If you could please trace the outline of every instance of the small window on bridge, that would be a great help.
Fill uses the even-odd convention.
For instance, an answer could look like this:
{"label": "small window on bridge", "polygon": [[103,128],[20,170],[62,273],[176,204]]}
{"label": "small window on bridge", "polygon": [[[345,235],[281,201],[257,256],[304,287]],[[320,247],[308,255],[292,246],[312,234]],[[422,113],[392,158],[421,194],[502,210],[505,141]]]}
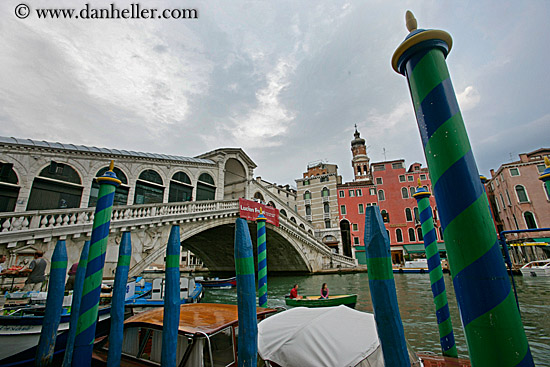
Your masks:
{"label": "small window on bridge", "polygon": [[172,178],[170,182],[169,193],[169,202],[178,202],[191,201],[192,199],[193,186],[189,177],[186,173],[180,171],[175,173]]}
{"label": "small window on bridge", "polygon": [[19,192],[19,187],[15,187],[18,183],[18,178],[13,168],[13,164],[9,163],[0,163],[0,212],[9,212],[15,210],[16,202]]}
{"label": "small window on bridge", "polygon": [[197,185],[197,199],[195,199],[199,201],[206,200],[214,200],[215,198],[216,188],[213,177],[206,173],[204,173],[199,176],[199,179]]}
{"label": "small window on bridge", "polygon": [[164,189],[163,182],[161,177],[156,171],[152,170],[145,170],[140,174],[139,178],[136,183],[136,187],[134,199],[134,204],[139,204],[162,203],[164,195]]}
{"label": "small window on bridge", "polygon": [[70,166],[65,164],[52,161],[49,166],[45,167],[40,173],[39,176],[34,179],[26,210],[62,209],[69,208],[78,208],[80,204],[82,192],[82,188],[80,176],[77,171]]}
{"label": "small window on bridge", "polygon": [[[113,171],[121,182],[120,186],[116,187],[113,205],[126,205],[128,201],[129,188],[127,184],[127,176],[123,172],[123,171],[116,167],[114,167]],[[88,207],[92,207],[96,206],[98,196],[99,192],[99,185],[94,178],[92,183],[88,205]],[[96,172],[96,177],[103,176],[109,169],[109,167],[105,167]]]}

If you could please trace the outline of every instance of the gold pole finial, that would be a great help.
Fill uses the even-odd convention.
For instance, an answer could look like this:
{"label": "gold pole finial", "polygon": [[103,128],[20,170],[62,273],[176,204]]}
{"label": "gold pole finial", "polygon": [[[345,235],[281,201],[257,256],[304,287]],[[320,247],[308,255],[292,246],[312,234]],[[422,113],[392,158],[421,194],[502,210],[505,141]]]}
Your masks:
{"label": "gold pole finial", "polygon": [[421,180],[419,177],[417,183],[418,181],[418,187],[422,187]]}
{"label": "gold pole finial", "polygon": [[260,215],[263,214],[262,208],[260,206]]}
{"label": "gold pole finial", "polygon": [[409,31],[410,32],[411,32],[417,29],[417,21],[412,12],[408,10],[407,9],[405,20],[406,18],[406,26]]}
{"label": "gold pole finial", "polygon": [[546,157],[545,155],[544,159],[546,167],[546,168],[550,168],[550,160],[547,155]]}
{"label": "gold pole finial", "polygon": [[109,171],[113,171],[114,167],[114,160],[111,160],[109,167]]}

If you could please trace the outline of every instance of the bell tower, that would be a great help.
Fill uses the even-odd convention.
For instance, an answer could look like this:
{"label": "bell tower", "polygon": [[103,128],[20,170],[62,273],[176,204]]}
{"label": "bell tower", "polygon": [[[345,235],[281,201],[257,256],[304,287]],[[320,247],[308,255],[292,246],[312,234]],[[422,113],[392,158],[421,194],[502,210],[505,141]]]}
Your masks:
{"label": "bell tower", "polygon": [[365,143],[365,139],[361,138],[360,134],[357,130],[357,125],[355,125],[355,129],[354,138],[351,142],[351,149],[353,157],[352,161],[352,165],[354,172],[354,181],[372,181],[372,177],[370,172],[370,168],[369,164],[370,160],[367,155],[366,147]]}

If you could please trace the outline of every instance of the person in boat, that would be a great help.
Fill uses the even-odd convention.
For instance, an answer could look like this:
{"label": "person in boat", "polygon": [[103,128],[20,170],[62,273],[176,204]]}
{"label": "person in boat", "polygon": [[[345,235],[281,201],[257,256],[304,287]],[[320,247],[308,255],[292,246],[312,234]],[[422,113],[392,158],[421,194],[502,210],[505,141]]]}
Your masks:
{"label": "person in boat", "polygon": [[78,262],[72,265],[68,272],[68,278],[66,283],[65,290],[74,290],[74,284],[78,267]]}
{"label": "person in boat", "polygon": [[290,292],[290,298],[293,299],[302,299],[302,296],[298,295],[298,288],[299,288],[298,284],[294,284],[294,285]]}
{"label": "person in boat", "polygon": [[31,262],[28,267],[19,272],[23,274],[28,274],[28,277],[23,288],[23,291],[40,291],[45,280],[45,272],[47,264],[43,257],[43,251],[36,251],[34,254],[34,258]]}
{"label": "person in boat", "polygon": [[329,295],[329,291],[328,287],[326,283],[323,283],[321,289],[321,294],[320,299],[328,299]]}

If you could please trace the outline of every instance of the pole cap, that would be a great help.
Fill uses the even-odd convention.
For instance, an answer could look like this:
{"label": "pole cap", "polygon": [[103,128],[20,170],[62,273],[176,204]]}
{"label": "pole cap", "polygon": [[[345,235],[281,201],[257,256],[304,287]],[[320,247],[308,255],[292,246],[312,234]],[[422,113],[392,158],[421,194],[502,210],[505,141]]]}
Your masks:
{"label": "pole cap", "polygon": [[546,168],[545,169],[539,177],[539,179],[545,182],[549,180],[550,180],[550,160],[547,155],[544,158]]}
{"label": "pole cap", "polygon": [[423,198],[428,198],[430,195],[431,197],[431,192],[430,192],[422,186],[421,181],[422,180],[418,179],[418,184],[416,192],[412,196],[418,201]]}
{"label": "pole cap", "polygon": [[105,183],[113,185],[118,187],[121,183],[121,182],[117,177],[113,170],[114,170],[114,160],[111,160],[109,167],[109,170],[105,172],[103,176],[97,177],[95,178],[98,183],[101,184],[105,184]]}
{"label": "pole cap", "polygon": [[263,214],[262,208],[260,208],[260,213],[256,219],[256,221],[265,221],[263,222],[267,221],[267,219]]}
{"label": "pole cap", "polygon": [[391,60],[392,68],[398,73],[405,75],[404,68],[407,60],[415,53],[423,49],[436,48],[441,49],[446,57],[452,48],[452,38],[449,33],[441,30],[433,30],[417,29],[417,21],[412,12],[408,10],[406,13],[406,26],[409,31],[410,32],[402,43],[398,47],[394,53]]}

